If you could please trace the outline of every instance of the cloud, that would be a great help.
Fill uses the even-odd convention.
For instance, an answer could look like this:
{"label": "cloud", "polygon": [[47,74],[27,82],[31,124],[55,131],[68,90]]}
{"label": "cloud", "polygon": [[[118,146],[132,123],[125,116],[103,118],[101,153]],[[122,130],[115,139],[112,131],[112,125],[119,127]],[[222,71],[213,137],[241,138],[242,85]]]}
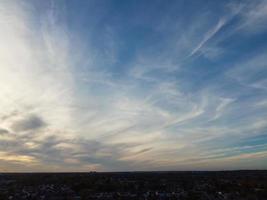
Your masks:
{"label": "cloud", "polygon": [[17,121],[12,124],[12,128],[15,132],[28,131],[35,130],[46,126],[46,123],[38,116],[34,115],[30,115],[23,119]]}
{"label": "cloud", "polygon": [[[71,137],[72,138],[67,137],[57,136],[54,132],[49,135],[12,135],[12,139],[5,142],[5,144],[1,140],[0,155],[0,160],[7,162],[20,164],[27,163],[27,166],[22,166],[14,171],[28,171],[28,165],[32,166],[31,170],[36,171],[42,169],[46,171],[64,171],[68,169],[72,171],[77,171],[82,170],[89,171],[90,167],[98,166],[97,170],[126,170],[131,168],[131,161],[126,162],[119,159],[133,146],[125,145],[113,145],[83,138]],[[10,156],[5,160],[4,155]],[[44,164],[47,168],[43,168]]]}
{"label": "cloud", "polygon": [[[249,145],[245,148],[239,147],[240,141],[249,141],[251,136],[264,136],[266,125],[264,121],[266,117],[266,90],[264,53],[255,52],[256,56],[243,59],[247,55],[243,48],[237,49],[241,54],[232,58],[223,59],[229,49],[224,43],[232,43],[230,31],[248,19],[243,12],[244,6],[232,8],[230,14],[226,12],[224,2],[207,12],[202,9],[194,13],[192,17],[184,16],[171,6],[164,17],[148,12],[149,18],[153,18],[153,23],[143,23],[149,19],[141,20],[138,13],[133,17],[138,23],[130,24],[121,13],[107,7],[95,8],[89,4],[87,9],[96,10],[90,18],[85,17],[89,12],[82,9],[74,15],[70,2],[61,3],[48,1],[41,5],[39,1],[27,3],[0,2],[3,11],[0,15],[1,22],[0,39],[0,117],[1,121],[0,138],[0,163],[8,169],[28,171],[76,171],[97,170],[188,169],[209,169],[208,164],[217,163],[211,166],[218,168],[219,163],[228,168],[231,163],[223,164],[223,160],[234,156],[236,164],[246,151],[264,151],[263,147],[256,144]],[[247,15],[262,22],[263,14],[257,17],[255,13]],[[108,16],[114,12],[116,14],[103,20],[102,16]],[[103,28],[96,25],[100,21],[104,23]],[[260,159],[260,153],[250,155]],[[220,34],[222,30],[226,32],[225,37]],[[194,58],[199,53],[205,56]]]}
{"label": "cloud", "polygon": [[[249,1],[239,2],[232,2],[224,5],[225,12],[214,27],[210,29],[205,33],[203,38],[197,46],[193,48],[188,57],[190,57],[194,55],[198,52],[205,57],[213,61],[218,59],[222,57],[226,51],[221,44],[227,41],[233,37],[237,35],[250,35],[266,31],[266,11],[267,5],[264,0],[258,0],[253,2]],[[223,30],[223,35],[218,33]]]}
{"label": "cloud", "polygon": [[9,133],[10,132],[6,129],[0,128],[0,135],[4,135]]}
{"label": "cloud", "polygon": [[253,88],[258,89],[266,90],[265,81],[266,83],[266,78],[265,74],[266,66],[265,64],[266,60],[266,52],[262,52],[258,54],[249,58],[246,58],[242,61],[238,63],[231,69],[226,72],[226,75],[234,79],[244,86]]}
{"label": "cloud", "polygon": [[266,1],[262,0],[258,1],[252,2],[247,2],[246,7],[242,10],[241,14],[240,14],[242,18],[242,22],[238,28],[239,30],[242,29],[250,33],[256,33],[261,31],[266,30],[267,6],[267,5]]}
{"label": "cloud", "polygon": [[226,19],[222,18],[221,18],[216,25],[205,34],[204,37],[198,45],[193,49],[189,55],[189,57],[190,57],[196,54],[206,43],[214,37],[217,32],[219,32],[226,23],[227,22]]}

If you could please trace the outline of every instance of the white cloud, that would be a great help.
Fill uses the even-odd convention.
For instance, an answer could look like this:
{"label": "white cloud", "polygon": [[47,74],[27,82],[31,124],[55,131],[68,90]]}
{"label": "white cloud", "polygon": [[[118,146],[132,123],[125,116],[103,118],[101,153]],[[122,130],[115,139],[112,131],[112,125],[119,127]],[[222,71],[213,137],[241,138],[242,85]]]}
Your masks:
{"label": "white cloud", "polygon": [[227,22],[225,18],[221,18],[216,25],[205,34],[203,38],[197,46],[193,49],[189,55],[189,57],[190,57],[197,53],[208,41],[214,37],[217,32],[221,30],[221,29],[226,23]]}
{"label": "white cloud", "polygon": [[[60,31],[61,27],[57,25],[50,24],[51,27],[45,26],[40,27],[42,31],[38,32],[32,23],[30,14],[23,10],[19,3],[12,2],[4,3],[6,12],[1,12],[1,23],[0,40],[1,44],[0,51],[0,87],[1,91],[0,95],[1,114],[4,115],[13,112],[27,113],[36,112],[41,113],[50,126],[66,126],[70,121],[70,113],[67,105],[72,103],[72,93],[73,83],[70,68],[70,63],[68,59],[68,49],[65,44],[67,41],[67,36]],[[47,21],[44,15],[41,21]],[[9,12],[14,14],[9,16]]]}

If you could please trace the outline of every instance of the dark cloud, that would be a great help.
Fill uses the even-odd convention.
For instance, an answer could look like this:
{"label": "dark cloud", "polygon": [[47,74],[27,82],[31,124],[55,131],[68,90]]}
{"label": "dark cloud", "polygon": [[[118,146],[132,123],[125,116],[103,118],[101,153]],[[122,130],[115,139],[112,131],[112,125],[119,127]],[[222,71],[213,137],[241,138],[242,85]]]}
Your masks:
{"label": "dark cloud", "polygon": [[6,129],[0,128],[0,135],[4,135],[9,133],[10,132]]}
{"label": "dark cloud", "polygon": [[141,154],[149,151],[153,149],[152,147],[148,147],[150,148],[145,148],[137,152],[136,155],[139,154]]}
{"label": "dark cloud", "polygon": [[46,126],[46,124],[41,117],[40,117],[36,115],[30,115],[23,119],[18,121],[14,122],[12,126],[12,129],[17,132],[24,131],[33,130],[41,128],[45,126]]}
{"label": "dark cloud", "polygon": [[[115,144],[117,145],[106,144],[100,141],[90,140],[78,137],[75,139],[70,139],[64,138],[59,135],[48,136],[43,138],[42,140],[38,139],[38,136],[34,134],[12,134],[12,140],[4,141],[0,141],[0,151],[4,151],[13,155],[22,155],[29,156],[33,157],[49,169],[54,166],[65,168],[66,166],[65,159],[73,159],[77,160],[77,163],[67,163],[68,167],[75,167],[91,165],[95,165],[96,164],[100,166],[102,170],[122,170],[133,169],[132,167],[136,164],[131,161],[125,161],[121,160],[121,159],[131,146],[124,144]],[[35,147],[29,147],[27,144],[30,143],[35,144]],[[146,149],[142,151],[149,151]]]}
{"label": "dark cloud", "polygon": [[[34,130],[39,130],[47,125],[41,116],[34,114],[21,117],[26,115],[16,115],[15,119],[7,118],[5,119],[10,119],[12,134],[9,134],[9,139],[0,141],[0,151],[3,151],[11,155],[20,155],[29,156],[34,158],[48,169],[55,167],[66,168],[66,162],[69,160],[74,160],[75,162],[67,164],[69,168],[74,167],[95,165],[100,166],[102,170],[125,170],[130,169],[136,164],[131,161],[121,160],[130,149],[139,145],[140,144],[127,144],[123,143],[119,144],[107,144],[101,141],[85,139],[78,136],[71,139],[64,137],[64,131],[60,134],[50,129],[50,136],[47,136],[39,134],[35,134]],[[0,134],[6,134],[11,132],[3,128],[0,128]],[[150,150],[151,148],[143,149],[137,154],[140,154]],[[25,132],[25,134],[19,134],[19,132]]]}

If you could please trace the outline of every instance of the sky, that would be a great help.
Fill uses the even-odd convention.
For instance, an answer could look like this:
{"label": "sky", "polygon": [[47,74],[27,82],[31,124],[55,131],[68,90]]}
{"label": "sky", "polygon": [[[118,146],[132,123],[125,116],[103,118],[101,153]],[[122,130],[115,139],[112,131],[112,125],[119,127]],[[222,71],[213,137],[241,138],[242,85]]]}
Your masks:
{"label": "sky", "polygon": [[0,5],[0,172],[45,172],[112,171],[211,170],[267,169],[267,0],[261,0],[134,0],[65,0],[16,0],[1,0]]}

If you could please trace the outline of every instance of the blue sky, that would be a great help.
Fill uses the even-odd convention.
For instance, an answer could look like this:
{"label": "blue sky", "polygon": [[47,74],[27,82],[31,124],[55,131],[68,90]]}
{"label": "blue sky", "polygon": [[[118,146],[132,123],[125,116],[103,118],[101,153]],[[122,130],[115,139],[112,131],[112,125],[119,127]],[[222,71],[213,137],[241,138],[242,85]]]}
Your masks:
{"label": "blue sky", "polygon": [[247,1],[206,0],[188,1],[177,0],[131,1],[116,0],[64,1],[14,1],[0,1],[0,142],[0,165],[2,171],[91,171],[174,170],[220,170],[243,169],[267,169],[267,2],[263,0]]}

